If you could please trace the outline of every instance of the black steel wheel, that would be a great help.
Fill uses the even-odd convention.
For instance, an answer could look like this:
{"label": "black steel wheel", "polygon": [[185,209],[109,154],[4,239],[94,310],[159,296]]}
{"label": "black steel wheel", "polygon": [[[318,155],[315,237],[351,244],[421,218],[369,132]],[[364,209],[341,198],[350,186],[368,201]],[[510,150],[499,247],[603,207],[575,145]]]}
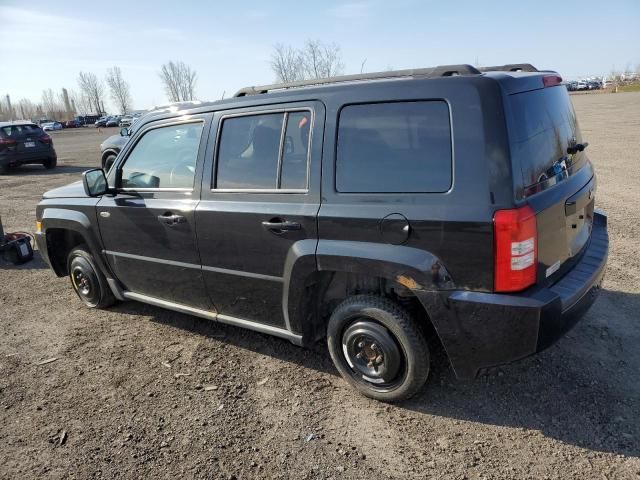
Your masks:
{"label": "black steel wheel", "polygon": [[96,266],[94,261],[88,249],[84,244],[73,249],[70,253],[68,259],[69,276],[74,290],[85,305],[91,308],[104,308],[109,306],[114,303],[114,297],[107,283],[106,279]]}
{"label": "black steel wheel", "polygon": [[395,402],[405,400],[419,391],[426,381],[429,373],[430,359],[428,346],[421,329],[407,312],[394,302],[386,298],[370,295],[358,295],[347,299],[335,309],[329,321],[327,333],[329,351],[335,365],[345,380],[366,396],[385,402]]}

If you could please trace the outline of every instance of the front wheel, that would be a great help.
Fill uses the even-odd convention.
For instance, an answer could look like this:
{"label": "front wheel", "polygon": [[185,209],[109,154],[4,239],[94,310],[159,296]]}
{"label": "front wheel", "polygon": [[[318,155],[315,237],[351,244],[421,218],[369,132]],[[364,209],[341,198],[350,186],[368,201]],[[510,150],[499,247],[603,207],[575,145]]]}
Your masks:
{"label": "front wheel", "polygon": [[359,295],[348,298],[335,309],[329,321],[327,335],[329,352],[336,367],[346,381],[367,397],[386,402],[398,402],[414,396],[426,382],[430,368],[430,358],[428,346],[422,331],[410,314],[394,302],[386,298],[370,295]]}
{"label": "front wheel", "polygon": [[103,169],[107,172],[109,171],[114,162],[117,156],[113,154],[109,154],[103,161]]}
{"label": "front wheel", "polygon": [[68,259],[68,270],[72,285],[78,296],[85,305],[90,308],[105,308],[113,304],[115,300],[104,276],[97,267],[87,245],[80,245],[72,250],[69,254]]}

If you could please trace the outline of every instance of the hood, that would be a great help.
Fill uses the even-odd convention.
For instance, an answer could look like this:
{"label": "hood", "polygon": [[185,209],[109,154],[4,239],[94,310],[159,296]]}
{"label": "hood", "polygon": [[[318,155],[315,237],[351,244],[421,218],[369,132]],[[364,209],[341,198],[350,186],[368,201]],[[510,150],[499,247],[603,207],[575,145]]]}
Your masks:
{"label": "hood", "polygon": [[117,135],[113,135],[107,138],[101,145],[101,150],[105,150],[107,148],[114,148],[112,147],[122,148],[127,141],[131,137],[125,137],[118,134]]}
{"label": "hood", "polygon": [[44,193],[43,196],[44,199],[57,198],[76,198],[87,197],[84,191],[83,181],[78,181],[68,185],[50,190]]}

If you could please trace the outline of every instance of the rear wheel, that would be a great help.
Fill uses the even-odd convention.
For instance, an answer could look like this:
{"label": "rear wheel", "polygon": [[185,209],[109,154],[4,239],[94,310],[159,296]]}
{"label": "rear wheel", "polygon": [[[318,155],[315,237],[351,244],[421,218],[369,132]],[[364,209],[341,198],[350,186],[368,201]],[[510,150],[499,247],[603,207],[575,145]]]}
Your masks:
{"label": "rear wheel", "polygon": [[334,310],[329,322],[327,334],[329,351],[335,365],[346,381],[367,397],[386,402],[395,402],[407,399],[419,391],[426,381],[430,367],[430,357],[427,343],[421,330],[411,315],[391,300],[373,295],[358,295],[347,299]]}
{"label": "rear wheel", "polygon": [[7,174],[8,172],[8,167],[9,166],[0,164],[0,175]]}
{"label": "rear wheel", "polygon": [[43,162],[43,166],[47,169],[52,169],[56,167],[57,163],[57,159],[55,158],[49,158]]}
{"label": "rear wheel", "polygon": [[96,266],[93,257],[86,245],[80,245],[72,250],[68,257],[68,266],[69,274],[73,288],[83,303],[90,308],[105,308],[113,304],[115,300],[104,276]]}

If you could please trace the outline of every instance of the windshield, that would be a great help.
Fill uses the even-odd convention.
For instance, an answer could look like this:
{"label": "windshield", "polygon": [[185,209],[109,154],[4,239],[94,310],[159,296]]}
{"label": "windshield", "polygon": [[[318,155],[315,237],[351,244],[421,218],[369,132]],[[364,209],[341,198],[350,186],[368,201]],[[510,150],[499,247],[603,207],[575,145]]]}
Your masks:
{"label": "windshield", "polygon": [[526,196],[548,188],[571,175],[583,165],[586,155],[582,152],[568,154],[568,148],[583,142],[573,107],[565,87],[558,86],[511,95],[508,100],[510,113],[509,132],[512,158],[515,166],[519,165]]}

